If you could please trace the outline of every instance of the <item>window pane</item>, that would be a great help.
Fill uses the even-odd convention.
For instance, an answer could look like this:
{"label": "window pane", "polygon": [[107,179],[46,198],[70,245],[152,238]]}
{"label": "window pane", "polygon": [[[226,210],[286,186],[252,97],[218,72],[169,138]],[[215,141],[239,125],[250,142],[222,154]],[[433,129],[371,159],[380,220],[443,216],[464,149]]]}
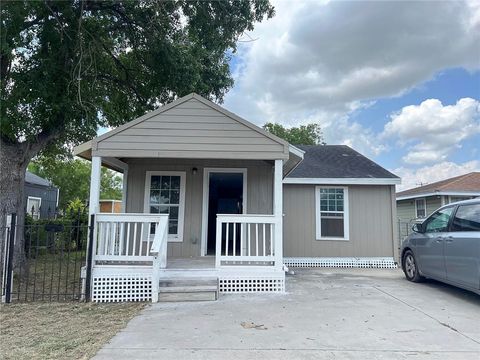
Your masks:
{"label": "window pane", "polygon": [[452,231],[480,231],[480,204],[473,204],[471,205],[465,205],[459,206],[452,224]]}
{"label": "window pane", "polygon": [[169,204],[170,196],[169,191],[167,190],[161,190],[159,202],[161,204]]}
{"label": "window pane", "polygon": [[321,236],[324,237],[336,237],[343,238],[344,236],[344,221],[343,217],[339,218],[333,218],[327,217],[329,218],[322,217],[321,222]]}
{"label": "window pane", "polygon": [[172,176],[171,179],[171,189],[180,189],[180,176]]}
{"label": "window pane", "polygon": [[167,206],[160,206],[159,209],[159,213],[164,214],[169,214],[169,207]]}
{"label": "window pane", "polygon": [[169,233],[170,235],[174,235],[178,234],[178,221],[174,220],[170,220],[169,223]]}
{"label": "window pane", "polygon": [[438,211],[431,216],[427,221],[425,229],[426,229],[426,232],[442,232],[447,231],[448,224],[453,208],[454,207],[449,207],[451,208],[446,208],[439,211]]}
{"label": "window pane", "polygon": [[169,218],[171,219],[178,220],[178,212],[179,208],[176,206],[171,206],[170,209]]}
{"label": "window pane", "polygon": [[170,187],[170,176],[162,176],[161,179],[161,188],[164,189],[169,189]]}
{"label": "window pane", "polygon": [[150,206],[150,213],[159,213],[159,207],[157,206]]}
{"label": "window pane", "polygon": [[158,190],[151,190],[150,193],[150,203],[153,204],[159,204],[160,202],[160,191]]}
{"label": "window pane", "polygon": [[173,204],[179,204],[179,196],[180,191],[178,190],[171,190],[170,193],[170,203]]}
{"label": "window pane", "polygon": [[152,176],[151,179],[151,189],[160,189],[160,176]]}

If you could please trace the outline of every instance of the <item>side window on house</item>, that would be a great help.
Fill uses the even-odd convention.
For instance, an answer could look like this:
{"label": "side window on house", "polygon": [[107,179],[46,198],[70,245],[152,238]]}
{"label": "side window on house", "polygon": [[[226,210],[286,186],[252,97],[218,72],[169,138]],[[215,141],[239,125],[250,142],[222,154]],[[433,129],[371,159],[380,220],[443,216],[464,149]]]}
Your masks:
{"label": "side window on house", "polygon": [[436,212],[426,221],[425,228],[425,232],[429,233],[436,232],[444,232],[448,230],[448,226],[449,220],[453,210],[453,207],[449,207]]}
{"label": "side window on house", "polygon": [[31,197],[29,196],[27,200],[27,206],[26,210],[28,214],[32,216],[33,219],[38,219],[40,218],[40,214],[41,198],[35,197]]}
{"label": "side window on house", "polygon": [[473,204],[471,205],[463,205],[459,206],[452,223],[452,231],[480,231],[480,204]]}
{"label": "side window on house", "polygon": [[170,241],[183,241],[183,233],[185,184],[185,173],[175,172],[147,172],[147,187],[146,201],[148,201],[148,207],[146,210],[151,213],[169,214],[169,219],[168,232]]}
{"label": "side window on house", "polygon": [[348,240],[348,192],[347,188],[333,187],[316,187],[316,236],[317,240]]}
{"label": "side window on house", "polygon": [[426,203],[425,199],[416,199],[415,202],[416,214],[416,218],[422,218],[426,217]]}

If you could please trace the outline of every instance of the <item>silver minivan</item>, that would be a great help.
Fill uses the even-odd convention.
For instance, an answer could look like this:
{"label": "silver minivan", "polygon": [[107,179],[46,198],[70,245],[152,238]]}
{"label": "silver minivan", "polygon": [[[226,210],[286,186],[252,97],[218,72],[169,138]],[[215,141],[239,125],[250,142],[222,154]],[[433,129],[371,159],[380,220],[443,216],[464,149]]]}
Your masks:
{"label": "silver minivan", "polygon": [[401,252],[402,267],[408,281],[419,282],[425,278],[430,278],[469,290],[480,294],[480,199],[473,199],[449,204],[438,209],[421,223],[413,225],[413,233],[403,241]]}

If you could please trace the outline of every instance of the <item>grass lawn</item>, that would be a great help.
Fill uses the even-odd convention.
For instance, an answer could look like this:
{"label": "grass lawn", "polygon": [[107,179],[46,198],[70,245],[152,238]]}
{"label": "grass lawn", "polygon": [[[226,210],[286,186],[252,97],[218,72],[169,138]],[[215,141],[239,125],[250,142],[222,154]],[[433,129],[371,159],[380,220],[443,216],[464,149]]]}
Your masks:
{"label": "grass lawn", "polygon": [[0,358],[6,359],[89,359],[134,316],[147,304],[141,303],[98,304],[73,302],[55,303],[47,303],[37,302],[30,303],[2,305],[0,309]]}

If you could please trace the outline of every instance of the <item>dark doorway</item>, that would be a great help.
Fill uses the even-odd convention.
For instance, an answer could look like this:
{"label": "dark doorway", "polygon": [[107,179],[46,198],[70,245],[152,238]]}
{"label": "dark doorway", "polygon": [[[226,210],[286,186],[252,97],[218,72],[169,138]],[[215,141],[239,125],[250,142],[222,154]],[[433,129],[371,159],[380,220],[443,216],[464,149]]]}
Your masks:
{"label": "dark doorway", "polygon": [[228,173],[216,172],[209,174],[209,189],[208,210],[207,255],[215,254],[216,244],[216,214],[239,214],[243,213],[243,173]]}

